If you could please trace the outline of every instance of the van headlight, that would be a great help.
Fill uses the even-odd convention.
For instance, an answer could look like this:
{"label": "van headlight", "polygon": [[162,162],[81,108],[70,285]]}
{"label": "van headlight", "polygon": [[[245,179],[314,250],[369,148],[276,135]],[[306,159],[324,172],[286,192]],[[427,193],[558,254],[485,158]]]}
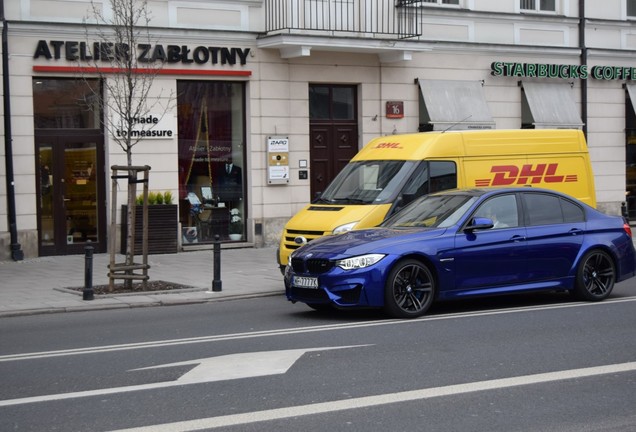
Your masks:
{"label": "van headlight", "polygon": [[331,232],[334,234],[340,234],[352,230],[358,222],[359,221],[355,221],[355,222],[348,223],[337,227]]}
{"label": "van headlight", "polygon": [[351,270],[365,268],[369,266],[373,265],[379,261],[387,255],[381,254],[367,254],[336,261],[335,265],[345,270]]}

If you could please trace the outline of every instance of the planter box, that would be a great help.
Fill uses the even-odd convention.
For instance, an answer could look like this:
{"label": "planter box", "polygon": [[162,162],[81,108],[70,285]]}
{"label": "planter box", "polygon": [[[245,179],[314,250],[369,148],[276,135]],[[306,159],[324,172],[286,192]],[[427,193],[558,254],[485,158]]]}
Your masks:
{"label": "planter box", "polygon": [[[148,205],[148,254],[174,253],[178,253],[178,207],[176,204],[168,205],[163,204],[161,205]],[[143,214],[142,207],[138,205],[135,217],[135,255],[142,254],[142,241],[143,229],[142,222]],[[127,204],[121,207],[121,249],[120,253],[125,254],[126,250],[128,229],[127,218]]]}

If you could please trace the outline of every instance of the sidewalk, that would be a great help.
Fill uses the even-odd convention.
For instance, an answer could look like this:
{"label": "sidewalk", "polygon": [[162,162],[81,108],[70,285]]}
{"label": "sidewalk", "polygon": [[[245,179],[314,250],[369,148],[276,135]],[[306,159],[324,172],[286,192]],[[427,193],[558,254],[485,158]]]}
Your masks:
{"label": "sidewalk", "polygon": [[[85,270],[85,255],[40,257],[17,262],[11,261],[0,261],[0,317],[47,313],[180,304],[199,303],[244,297],[266,295],[284,295],[284,287],[281,274],[276,261],[275,248],[242,248],[238,249],[221,249],[221,291],[212,291],[212,282],[214,277],[213,250],[181,252],[176,254],[149,255],[149,280],[161,280],[193,287],[187,290],[156,292],[137,294],[95,295],[93,300],[82,300],[82,291],[71,291],[64,288],[84,286]],[[108,284],[109,254],[95,254],[93,258],[93,286]],[[124,262],[124,255],[117,255],[116,263]]]}

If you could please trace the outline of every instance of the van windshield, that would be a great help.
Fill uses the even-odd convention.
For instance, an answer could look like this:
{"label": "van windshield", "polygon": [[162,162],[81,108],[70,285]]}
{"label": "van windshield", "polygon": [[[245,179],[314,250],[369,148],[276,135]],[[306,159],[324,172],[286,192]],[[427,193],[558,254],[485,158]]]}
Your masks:
{"label": "van windshield", "polygon": [[417,162],[400,160],[375,160],[371,161],[365,161],[349,162],[327,187],[320,197],[313,202],[317,203],[342,204],[378,204],[389,202],[394,199],[405,180],[412,172]]}
{"label": "van windshield", "polygon": [[413,202],[389,219],[379,225],[383,227],[396,228],[431,227],[449,227],[456,223],[469,209],[477,199],[476,197],[467,195],[451,194],[447,195],[430,195],[421,197]]}

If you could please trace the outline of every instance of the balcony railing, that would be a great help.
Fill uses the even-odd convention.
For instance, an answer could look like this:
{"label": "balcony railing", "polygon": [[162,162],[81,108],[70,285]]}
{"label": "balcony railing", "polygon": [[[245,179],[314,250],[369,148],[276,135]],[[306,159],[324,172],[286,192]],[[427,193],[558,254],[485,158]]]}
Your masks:
{"label": "balcony railing", "polygon": [[300,31],[305,32],[328,33],[329,35],[349,33],[353,36],[376,37],[396,37],[402,39],[420,36],[420,29],[421,0],[265,0],[266,22],[266,33],[291,33]]}

